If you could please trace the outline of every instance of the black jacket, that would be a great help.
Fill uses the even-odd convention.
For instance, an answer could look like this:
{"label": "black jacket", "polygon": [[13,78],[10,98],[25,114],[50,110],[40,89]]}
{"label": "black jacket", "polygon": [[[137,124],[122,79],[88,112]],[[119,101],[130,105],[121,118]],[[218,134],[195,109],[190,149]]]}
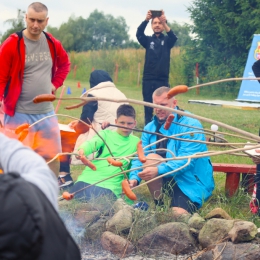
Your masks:
{"label": "black jacket", "polygon": [[[253,64],[252,69],[254,73],[255,77],[260,77],[260,60],[258,60]],[[260,80],[257,81],[260,83]]]}
{"label": "black jacket", "polygon": [[143,80],[153,80],[168,81],[169,77],[170,59],[170,55],[171,49],[174,45],[177,40],[177,38],[171,29],[168,33],[166,37],[162,32],[158,38],[154,33],[152,36],[146,36],[144,33],[146,27],[148,23],[147,21],[143,21],[139,27],[138,27],[136,35],[137,39],[142,46],[146,49],[145,60],[143,75]]}
{"label": "black jacket", "polygon": [[0,202],[1,206],[0,215],[0,260],[81,260],[80,252],[78,247],[72,238],[58,214],[49,201],[40,189],[31,183],[21,178],[19,174],[12,173],[8,174],[0,174]]}

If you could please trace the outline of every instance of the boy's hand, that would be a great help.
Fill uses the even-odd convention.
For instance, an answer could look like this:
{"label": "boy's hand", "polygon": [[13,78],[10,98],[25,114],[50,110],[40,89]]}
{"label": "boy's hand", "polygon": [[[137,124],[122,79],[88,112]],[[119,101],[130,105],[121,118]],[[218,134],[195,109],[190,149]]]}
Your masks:
{"label": "boy's hand", "polygon": [[136,186],[137,186],[138,182],[138,181],[134,179],[135,180],[129,180],[129,184],[130,188],[132,188]]}
{"label": "boy's hand", "polygon": [[84,151],[85,150],[82,149],[78,150],[78,156],[75,157],[80,160],[83,155],[84,157]]}
{"label": "boy's hand", "polygon": [[104,121],[101,126],[101,127],[103,130],[110,126],[110,123],[105,121]]}

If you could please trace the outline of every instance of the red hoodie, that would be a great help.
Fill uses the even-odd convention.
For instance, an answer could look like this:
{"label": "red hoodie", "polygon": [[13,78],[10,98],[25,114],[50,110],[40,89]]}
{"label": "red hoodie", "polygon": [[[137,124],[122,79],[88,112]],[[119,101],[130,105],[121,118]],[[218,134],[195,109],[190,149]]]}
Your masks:
{"label": "red hoodie", "polygon": [[[3,43],[0,47],[0,62],[1,66],[0,73],[0,101],[3,100],[4,102],[4,111],[8,116],[14,116],[16,104],[19,98],[22,89],[23,79],[25,64],[25,46],[22,31],[9,36]],[[46,36],[52,58],[53,63],[52,72],[52,83],[56,89],[63,85],[63,83],[70,69],[70,64],[68,56],[66,52],[59,41],[50,34],[44,32],[45,36]]]}

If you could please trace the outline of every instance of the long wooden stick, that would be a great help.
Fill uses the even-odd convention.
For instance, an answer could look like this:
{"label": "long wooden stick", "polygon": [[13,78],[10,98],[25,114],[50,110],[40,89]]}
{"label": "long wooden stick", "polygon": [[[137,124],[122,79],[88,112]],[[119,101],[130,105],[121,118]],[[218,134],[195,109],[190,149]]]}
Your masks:
{"label": "long wooden stick", "polygon": [[189,86],[189,90],[192,89],[205,86],[212,85],[224,82],[235,81],[250,80],[260,80],[260,78],[227,78],[229,79],[224,79],[211,82],[200,84],[190,87]]}
{"label": "long wooden stick", "polygon": [[256,141],[260,141],[260,137],[259,136],[245,131],[218,121],[193,114],[187,113],[183,111],[163,106],[157,105],[152,103],[131,99],[113,99],[109,98],[93,97],[87,97],[85,98],[64,98],[67,100],[79,100],[88,102],[95,101],[107,101],[119,103],[129,103],[156,108],[172,112],[174,112],[180,115],[189,117],[213,124],[217,124],[219,126],[240,134],[253,139]]}

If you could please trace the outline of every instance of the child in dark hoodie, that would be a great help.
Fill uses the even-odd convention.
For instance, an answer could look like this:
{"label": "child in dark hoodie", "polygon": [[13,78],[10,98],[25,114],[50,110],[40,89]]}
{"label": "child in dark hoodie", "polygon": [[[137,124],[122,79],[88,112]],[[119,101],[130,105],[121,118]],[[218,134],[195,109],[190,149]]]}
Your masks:
{"label": "child in dark hoodie", "polygon": [[[112,102],[102,101],[92,101],[83,106],[82,111],[80,118],[83,121],[89,124],[92,124],[96,131],[100,131],[102,126],[99,124],[105,121],[114,124],[116,117],[116,110],[121,104]],[[84,93],[83,97],[108,97],[116,99],[126,99],[126,96],[119,90],[116,87],[113,83],[113,81],[110,76],[106,71],[102,70],[94,70],[90,75],[90,89]],[[71,132],[61,132],[62,150],[64,152],[72,152],[73,150],[77,151],[77,149],[84,141],[89,140],[96,134],[92,129],[88,129],[86,125],[76,119],[69,124],[70,127],[75,130],[75,133]],[[70,156],[62,156],[60,166],[60,177],[59,179],[60,187],[63,187],[72,184],[72,180],[70,176]],[[77,164],[82,163],[73,156],[72,160],[73,164]],[[110,128],[112,130],[116,129]]]}

